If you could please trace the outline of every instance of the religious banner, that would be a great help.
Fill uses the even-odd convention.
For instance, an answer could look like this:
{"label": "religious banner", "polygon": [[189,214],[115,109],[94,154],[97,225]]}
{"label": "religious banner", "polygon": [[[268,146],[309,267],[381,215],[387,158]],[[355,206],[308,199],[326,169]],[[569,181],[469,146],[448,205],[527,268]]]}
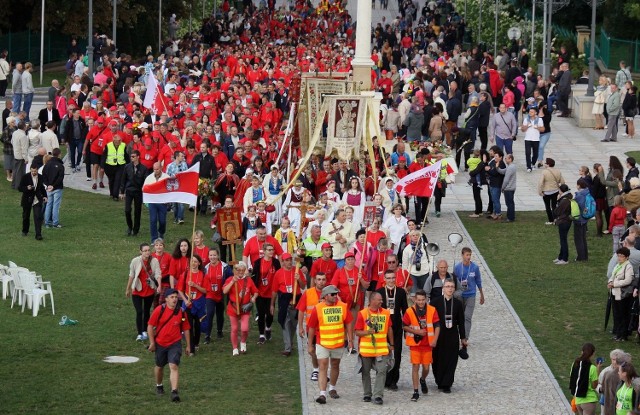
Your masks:
{"label": "religious banner", "polygon": [[367,102],[372,98],[368,97],[353,95],[338,95],[326,98],[328,103],[329,112],[325,156],[329,156],[335,149],[339,158],[349,160],[359,158],[359,151],[365,123],[365,118],[367,107]]}
{"label": "religious banner", "polygon": [[377,215],[377,209],[374,202],[366,202],[365,204],[363,218],[363,222],[362,224],[364,228],[368,228],[373,222]]}
{"label": "religious banner", "polygon": [[224,240],[234,241],[241,238],[242,232],[241,208],[237,207],[231,208],[221,208],[217,210],[218,228],[221,235]]}

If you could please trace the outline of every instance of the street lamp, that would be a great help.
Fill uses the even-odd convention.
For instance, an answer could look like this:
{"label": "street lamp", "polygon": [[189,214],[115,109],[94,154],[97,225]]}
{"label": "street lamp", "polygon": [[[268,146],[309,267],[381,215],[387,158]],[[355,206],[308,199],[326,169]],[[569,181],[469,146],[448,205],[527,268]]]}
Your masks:
{"label": "street lamp", "polygon": [[589,67],[589,78],[588,87],[586,92],[586,96],[594,96],[595,72],[595,44],[596,16],[596,10],[597,6],[602,4],[605,0],[584,0],[586,3],[591,5],[592,13],[591,19],[590,38],[590,44]]}
{"label": "street lamp", "polygon": [[93,44],[93,0],[89,0],[88,13],[88,26],[87,49],[87,53],[89,72],[89,76],[92,80],[93,77],[94,65],[93,53],[94,49]]}

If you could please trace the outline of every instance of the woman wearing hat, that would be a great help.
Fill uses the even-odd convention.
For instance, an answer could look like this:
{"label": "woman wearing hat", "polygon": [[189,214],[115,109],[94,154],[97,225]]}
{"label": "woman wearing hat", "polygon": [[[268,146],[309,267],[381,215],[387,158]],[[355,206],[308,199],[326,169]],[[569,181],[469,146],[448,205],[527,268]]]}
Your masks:
{"label": "woman wearing hat", "polygon": [[557,258],[553,262],[557,265],[566,265],[568,262],[568,233],[572,223],[571,210],[571,201],[573,198],[569,188],[566,184],[559,185],[559,196],[558,203],[554,211],[555,223],[558,228],[560,243],[560,251]]}

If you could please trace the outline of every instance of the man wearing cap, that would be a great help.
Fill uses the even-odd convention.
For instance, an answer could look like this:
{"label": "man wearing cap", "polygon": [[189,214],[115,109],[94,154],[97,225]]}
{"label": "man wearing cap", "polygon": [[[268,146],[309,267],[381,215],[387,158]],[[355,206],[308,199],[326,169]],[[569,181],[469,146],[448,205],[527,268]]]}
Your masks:
{"label": "man wearing cap", "polygon": [[313,280],[320,273],[326,275],[327,281],[331,281],[334,275],[338,268],[337,263],[332,259],[333,254],[332,247],[329,242],[324,242],[321,246],[322,256],[316,260],[314,260],[310,268],[309,274]]}
{"label": "man wearing cap", "polygon": [[104,174],[104,170],[100,168],[101,158],[109,138],[107,127],[105,124],[105,118],[101,116],[97,118],[95,126],[90,129],[86,137],[82,153],[85,158],[85,163],[91,164],[91,177],[93,181],[92,189],[96,190],[98,186],[98,177],[100,188],[104,188],[103,180]]}
{"label": "man wearing cap", "polygon": [[340,208],[337,212],[334,220],[325,224],[322,229],[322,234],[329,242],[332,246],[333,250],[333,259],[336,261],[338,268],[342,268],[345,263],[345,255],[349,246],[355,241],[355,230],[353,224],[347,220],[346,212]]}
{"label": "man wearing cap", "polygon": [[[215,165],[215,161],[208,151],[208,145],[204,142],[200,144],[200,151],[193,159],[190,167],[200,162],[199,169],[199,178],[202,180],[213,180],[217,177],[217,173]],[[198,196],[198,204],[201,214],[205,214],[208,203],[208,198],[205,196]]]}
{"label": "man wearing cap", "polygon": [[163,368],[168,363],[170,368],[171,398],[172,402],[180,402],[178,391],[179,367],[182,350],[182,338],[183,332],[186,340],[186,354],[190,357],[190,326],[185,314],[178,305],[178,292],[170,287],[165,294],[165,305],[155,308],[149,320],[147,330],[150,343],[148,350],[155,353],[155,366],[156,392],[158,396],[164,394],[163,379]]}
{"label": "man wearing cap", "polygon": [[[395,346],[391,319],[389,310],[382,308],[382,295],[378,292],[374,291],[369,294],[369,306],[358,313],[355,325],[355,333],[359,338],[359,351],[362,364],[361,370],[364,393],[363,402],[373,402],[378,405],[383,405],[384,384],[387,375],[388,363]],[[370,370],[376,370],[375,384],[372,392]],[[399,343],[396,347],[402,347]]]}
{"label": "man wearing cap", "polygon": [[[382,296],[382,307],[389,310],[393,326],[397,328],[394,331],[394,344],[401,345],[403,337],[402,323],[408,307],[407,296],[406,291],[396,286],[396,272],[389,270],[384,273],[385,286],[377,290]],[[393,352],[394,365],[387,375],[385,386],[391,390],[398,390],[397,383],[401,372],[399,372],[402,354],[402,347],[398,346]]]}
{"label": "man wearing cap", "polygon": [[[125,167],[122,180],[120,186],[120,191],[119,198],[125,201],[125,216],[128,228],[127,232],[127,236],[135,236],[139,233],[142,204],[142,189],[144,181],[148,174],[148,170],[140,162],[140,152],[134,149],[130,155],[131,161]],[[133,221],[131,215],[131,204],[134,203],[134,216]]]}
{"label": "man wearing cap", "polygon": [[158,152],[151,137],[147,134],[142,139],[144,146],[140,151],[140,163],[144,165],[148,170],[152,170],[155,162],[158,161]]}
{"label": "man wearing cap", "polygon": [[[298,334],[303,340],[305,337],[305,331],[308,331],[310,315],[317,305],[322,299],[322,291],[327,284],[327,277],[323,273],[319,273],[314,280],[314,287],[309,288],[303,292],[299,301],[296,306],[298,313]],[[311,381],[318,381],[318,374],[319,370],[317,357],[314,348],[313,351],[309,351],[313,368],[311,376]],[[315,346],[315,337],[312,341]]]}
{"label": "man wearing cap", "polygon": [[272,294],[270,310],[271,314],[275,314],[275,303],[278,298],[278,321],[283,330],[284,351],[281,354],[286,357],[291,356],[292,346],[292,339],[295,335],[296,323],[297,316],[295,306],[301,295],[301,288],[306,286],[306,280],[300,269],[293,266],[293,259],[291,254],[285,252],[280,257],[283,267],[276,272],[272,286]]}
{"label": "man wearing cap", "polygon": [[129,157],[126,151],[126,145],[122,143],[121,135],[117,133],[112,136],[112,141],[107,144],[102,155],[101,165],[107,175],[109,182],[109,189],[110,195],[114,201],[119,201],[119,196],[120,182],[121,182],[125,166]]}
{"label": "man wearing cap", "polygon": [[318,368],[317,378],[321,395],[315,401],[320,404],[326,404],[327,375],[329,364],[331,365],[329,392],[329,396],[335,399],[340,398],[335,388],[338,379],[340,368],[340,361],[344,352],[345,330],[347,334],[348,347],[352,349],[353,345],[352,316],[345,303],[338,298],[339,289],[332,285],[328,285],[322,289],[320,296],[321,301],[311,310],[307,323],[308,334],[307,341],[308,353],[317,356]]}
{"label": "man wearing cap", "polygon": [[[167,207],[166,203],[148,203],[150,224],[151,241],[155,241],[158,237],[164,239],[166,228]],[[153,164],[153,173],[147,176],[144,182],[143,187],[147,186],[170,177],[162,171],[161,165],[158,161]]]}

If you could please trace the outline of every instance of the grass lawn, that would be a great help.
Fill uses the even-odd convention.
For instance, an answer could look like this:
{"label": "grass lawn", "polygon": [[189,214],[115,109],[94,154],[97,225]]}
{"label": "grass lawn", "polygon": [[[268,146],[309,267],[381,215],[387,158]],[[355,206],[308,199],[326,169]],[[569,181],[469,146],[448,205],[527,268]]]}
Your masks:
{"label": "grass lawn", "polygon": [[[252,323],[247,355],[233,358],[228,336],[229,326],[225,320],[225,339],[202,346],[196,357],[183,357],[180,373],[181,404],[179,408],[170,403],[168,394],[159,399],[155,395],[153,373],[154,359],[142,344],[135,342],[135,315],[131,301],[124,296],[129,261],[138,253],[138,244],[149,238],[147,210],[143,208],[142,227],[139,238],[126,238],[122,203],[115,203],[106,197],[65,189],[61,212],[62,229],[43,229],[44,241],[35,241],[33,227],[28,238],[20,235],[21,220],[20,195],[3,179],[0,185],[0,236],[0,264],[11,260],[43,275],[44,279],[53,282],[56,315],[52,317],[50,307],[42,308],[37,319],[26,311],[22,315],[19,308],[10,309],[10,300],[0,302],[0,320],[3,324],[0,363],[5,375],[0,385],[0,413],[22,414],[97,413],[153,413],[172,410],[190,414],[205,412],[239,414],[297,414],[301,412],[300,390],[297,359],[281,357],[282,341],[279,326],[274,324],[274,338],[268,345],[257,347],[257,323]],[[174,225],[169,214],[167,250],[171,251],[178,237],[189,237],[191,225]],[[140,362],[129,365],[104,364],[101,359],[110,355],[139,356]],[[79,321],[77,326],[61,327],[57,324],[63,314]],[[198,228],[208,230],[208,218],[200,218]],[[166,367],[164,388],[169,392],[168,371]]]}
{"label": "grass lawn", "polygon": [[637,162],[640,161],[640,151],[631,151],[624,153],[629,157],[633,157]]}
{"label": "grass lawn", "polygon": [[[460,214],[461,219],[539,350],[568,397],[569,373],[572,361],[579,355],[582,343],[591,342],[595,345],[597,356],[605,357],[607,366],[609,353],[612,349],[619,347],[633,354],[635,360],[639,358],[638,346],[635,342],[617,343],[610,339],[611,333],[603,331],[604,315],[607,300],[606,279],[607,264],[612,254],[611,237],[595,238],[595,221],[590,221],[588,235],[589,260],[586,264],[573,262],[564,266],[556,266],[552,262],[559,252],[558,232],[556,226],[543,226],[546,216],[544,212],[517,212],[517,221],[510,224],[492,224],[485,220],[469,219],[465,213]],[[570,261],[576,257],[572,229],[569,234]],[[612,329],[613,319],[611,315],[608,328]]]}

